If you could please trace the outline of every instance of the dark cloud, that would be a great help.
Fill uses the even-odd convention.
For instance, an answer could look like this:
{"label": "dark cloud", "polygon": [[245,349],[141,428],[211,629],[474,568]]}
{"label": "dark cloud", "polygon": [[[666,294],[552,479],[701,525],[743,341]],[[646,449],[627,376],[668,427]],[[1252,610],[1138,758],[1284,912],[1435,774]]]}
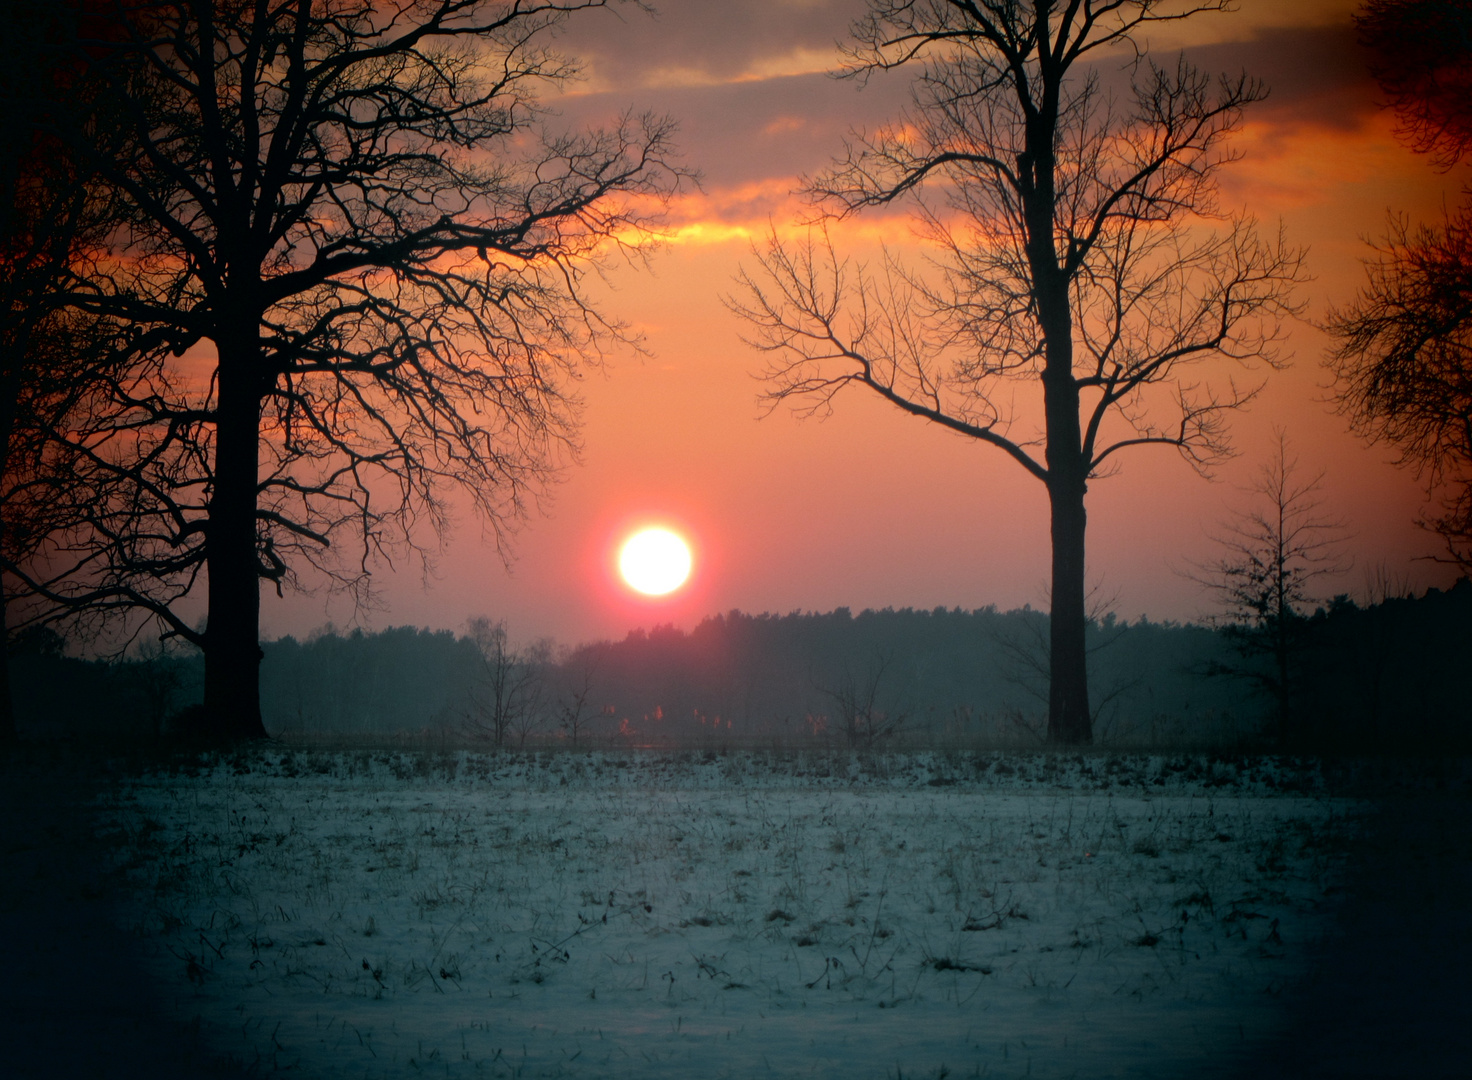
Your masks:
{"label": "dark cloud", "polygon": [[[727,192],[763,182],[786,182],[829,165],[849,132],[895,119],[908,102],[912,73],[904,70],[876,76],[863,85],[817,73],[680,85],[650,85],[643,75],[676,67],[731,78],[798,44],[827,50],[836,68],[839,58],[834,42],[863,5],[849,0],[803,4],[750,0],[728,3],[671,2],[657,21],[629,11],[622,21],[585,19],[583,38],[567,37],[565,46],[592,59],[601,91],[563,99],[559,106],[568,124],[604,121],[627,109],[673,115],[681,121],[680,143],[687,162],[702,172],[708,192]],[[1282,127],[1286,136],[1306,125],[1350,132],[1376,109],[1376,88],[1350,26],[1281,29],[1262,31],[1250,40],[1191,47],[1186,56],[1204,70],[1232,75],[1244,71],[1267,82],[1271,92],[1267,102],[1254,106],[1249,118]],[[1129,69],[1118,59],[1099,62],[1101,81],[1116,94],[1128,93]],[[732,204],[725,211],[741,217],[745,208]],[[1157,61],[1168,62],[1173,54],[1156,54]],[[619,77],[608,79],[613,64]]]}
{"label": "dark cloud", "polygon": [[873,79],[865,86],[817,73],[719,85],[618,91],[565,100],[558,106],[566,123],[606,122],[618,112],[629,110],[673,115],[681,122],[679,145],[687,163],[701,171],[708,189],[742,186],[774,178],[789,178],[823,169],[841,149],[844,137],[855,128],[871,127],[897,116],[909,98],[909,78],[902,74]]}
{"label": "dark cloud", "polygon": [[736,79],[773,59],[801,50],[831,53],[837,59],[836,43],[847,38],[850,24],[866,10],[864,0],[664,0],[652,16],[629,7],[587,15],[571,21],[564,41],[569,51],[582,59],[589,71],[600,81],[629,89],[661,78],[662,74],[674,71],[699,73],[712,82]]}
{"label": "dark cloud", "polygon": [[1266,116],[1276,123],[1309,125],[1344,131],[1356,130],[1377,107],[1377,88],[1367,66],[1367,57],[1356,41],[1352,25],[1281,29],[1260,32],[1250,40],[1209,45],[1188,50],[1187,56],[1204,70],[1234,73],[1244,71],[1265,81],[1271,93],[1267,102],[1256,107],[1259,120]]}

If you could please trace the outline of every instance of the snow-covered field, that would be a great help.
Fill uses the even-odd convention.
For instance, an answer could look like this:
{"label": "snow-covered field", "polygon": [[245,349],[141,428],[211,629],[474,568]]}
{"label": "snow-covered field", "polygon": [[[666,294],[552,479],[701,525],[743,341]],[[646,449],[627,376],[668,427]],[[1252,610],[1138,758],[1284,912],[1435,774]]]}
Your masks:
{"label": "snow-covered field", "polygon": [[1268,759],[1210,761],[1203,757],[616,753],[505,755],[292,751],[273,747],[171,773],[150,772],[110,789],[98,809],[133,898],[118,918],[145,942],[151,978],[212,1050],[262,1072],[288,1069],[309,1077],[446,1076],[684,1077],[1203,1076],[1236,1074],[1282,1032],[1291,989],[1305,972],[1366,806],[1326,794],[1313,767]]}

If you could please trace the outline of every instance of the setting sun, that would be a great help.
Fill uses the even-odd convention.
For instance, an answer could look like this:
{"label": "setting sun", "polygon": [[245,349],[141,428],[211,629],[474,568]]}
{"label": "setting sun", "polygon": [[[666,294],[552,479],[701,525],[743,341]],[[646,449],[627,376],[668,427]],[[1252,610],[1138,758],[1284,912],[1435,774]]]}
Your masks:
{"label": "setting sun", "polygon": [[680,587],[688,579],[692,565],[691,551],[686,541],[670,530],[662,528],[646,528],[635,533],[624,542],[619,555],[619,570],[626,583],[635,590],[646,595],[661,596],[669,593]]}

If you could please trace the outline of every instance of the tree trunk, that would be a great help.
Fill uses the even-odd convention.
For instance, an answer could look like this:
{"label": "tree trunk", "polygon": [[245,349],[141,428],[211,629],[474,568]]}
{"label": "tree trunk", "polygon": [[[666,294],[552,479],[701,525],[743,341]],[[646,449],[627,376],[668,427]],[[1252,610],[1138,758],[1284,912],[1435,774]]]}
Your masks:
{"label": "tree trunk", "polygon": [[220,342],[214,481],[209,507],[207,543],[208,617],[204,646],[205,666],[204,708],[210,730],[229,738],[267,738],[260,712],[259,580],[256,541],[260,400],[255,373],[259,358],[253,326],[246,343]]}
{"label": "tree trunk", "polygon": [[8,625],[6,621],[6,599],[3,588],[0,586],[0,746],[12,744],[18,741],[10,679],[10,672],[8,642]]}
{"label": "tree trunk", "polygon": [[1293,630],[1286,617],[1279,615],[1277,638],[1275,642],[1275,659],[1277,671],[1277,734],[1280,747],[1289,743],[1291,723],[1291,696],[1290,684],[1293,643],[1290,637]]}
{"label": "tree trunk", "polygon": [[[3,583],[0,579],[0,745],[13,744],[18,740],[10,676],[8,626],[8,600]],[[17,378],[8,373],[0,382],[0,477],[8,470],[11,441],[15,423],[16,403],[19,392]],[[0,545],[4,544],[8,522],[4,512],[7,508],[0,505]],[[12,363],[11,370],[19,366]]]}
{"label": "tree trunk", "polygon": [[1084,484],[1080,481],[1064,485],[1055,481],[1050,487],[1052,560],[1050,629],[1048,741],[1058,744],[1074,745],[1091,743],[1092,731],[1087,679],[1085,575],[1086,513],[1084,503]]}
{"label": "tree trunk", "polygon": [[1051,575],[1048,742],[1063,745],[1087,744],[1093,741],[1087,679],[1085,573],[1087,462],[1084,455],[1079,414],[1079,389],[1073,373],[1072,320],[1066,287],[1060,276],[1048,272],[1054,287],[1038,290],[1038,304],[1046,341],[1046,365],[1042,376],[1046,425],[1047,487],[1050,499],[1052,564]]}
{"label": "tree trunk", "polygon": [[1084,454],[1079,413],[1079,388],[1073,370],[1073,322],[1068,278],[1055,248],[1057,205],[1055,145],[1061,82],[1046,78],[1036,117],[1028,119],[1025,154],[1019,156],[1027,229],[1027,252],[1038,319],[1044,346],[1044,367],[1041,376],[1044,397],[1046,482],[1050,500],[1052,564],[1051,575],[1048,742],[1066,745],[1087,744],[1092,738],[1087,679],[1085,588],[1084,580],[1086,516],[1084,504],[1089,466]]}

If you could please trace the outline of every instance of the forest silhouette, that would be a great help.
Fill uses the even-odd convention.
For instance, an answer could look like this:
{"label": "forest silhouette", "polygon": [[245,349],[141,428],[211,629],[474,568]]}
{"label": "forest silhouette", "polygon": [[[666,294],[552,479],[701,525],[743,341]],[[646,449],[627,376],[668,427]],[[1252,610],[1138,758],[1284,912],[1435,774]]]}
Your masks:
{"label": "forest silhouette", "polygon": [[[504,740],[510,747],[836,747],[841,748],[1037,746],[1045,739],[1047,615],[1036,610],[939,609],[749,615],[736,611],[703,620],[689,632],[667,625],[561,650],[512,650],[538,684],[525,717]],[[1472,581],[1463,579],[1453,588],[1361,606],[1343,595],[1302,620],[1289,729],[1278,732],[1276,698],[1254,676],[1274,659],[1245,649],[1230,628],[1105,617],[1088,625],[1100,743],[1105,746],[1276,747],[1302,751],[1465,748],[1464,704],[1471,689],[1464,659],[1472,650]],[[341,632],[328,626],[302,639],[284,637],[264,644],[261,703],[268,732],[290,739],[392,737],[474,746],[488,743],[487,726],[476,722],[486,698],[487,659],[472,635],[408,627]],[[45,632],[24,636],[12,648],[18,721],[23,734],[175,735],[202,696],[203,666],[198,654],[160,653],[112,663],[66,655],[60,638]],[[576,741],[568,728],[569,703],[587,688]]]}

